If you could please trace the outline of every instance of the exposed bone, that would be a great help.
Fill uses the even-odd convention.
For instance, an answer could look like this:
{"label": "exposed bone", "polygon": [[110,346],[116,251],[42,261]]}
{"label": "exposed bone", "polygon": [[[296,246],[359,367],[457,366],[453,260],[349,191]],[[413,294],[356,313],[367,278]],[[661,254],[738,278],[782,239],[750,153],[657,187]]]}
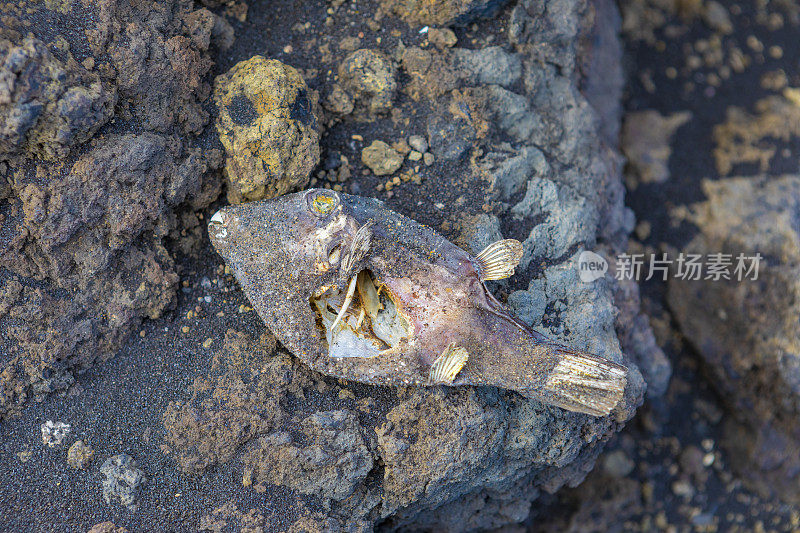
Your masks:
{"label": "exposed bone", "polygon": [[342,261],[341,272],[349,272],[357,262],[361,260],[367,252],[371,244],[372,233],[371,228],[374,222],[370,221],[363,225],[358,229],[351,242],[349,250]]}
{"label": "exposed bone", "polygon": [[329,356],[336,358],[357,357],[377,357],[386,346],[378,339],[367,337],[360,333],[353,326],[353,317],[344,318],[343,326],[337,331],[333,331],[330,327],[335,319],[335,314],[328,310],[329,305],[335,309],[331,302],[324,300],[312,300],[321,318],[326,339],[329,349]]}
{"label": "exposed bone", "polygon": [[363,271],[358,274],[358,279],[357,286],[361,302],[363,308],[373,321],[379,310],[379,305],[378,294],[372,279],[366,271]]}
{"label": "exposed bone", "polygon": [[[331,357],[374,357],[395,346],[403,339],[407,339],[413,337],[413,328],[406,317],[400,312],[388,290],[381,285],[378,289],[370,273],[365,270],[352,277],[345,295],[335,285],[322,288],[327,290],[319,290],[311,300],[321,319]],[[358,289],[358,298],[355,298],[355,289]]]}
{"label": "exposed bone", "polygon": [[333,330],[338,324],[344,316],[348,309],[352,301],[356,288],[357,276],[353,276],[348,286],[348,287],[344,302],[331,328]]}
{"label": "exposed bone", "polygon": [[[378,298],[379,310],[375,316],[370,316],[372,323],[372,328],[376,336],[391,346],[395,346],[401,339],[409,336],[411,327],[406,319],[401,313],[394,300],[387,291],[381,291],[379,287],[378,294]],[[380,297],[381,292],[386,293],[382,300]]]}
{"label": "exposed bone", "polygon": [[482,281],[491,280],[499,280],[507,278],[514,274],[515,269],[522,257],[523,253],[523,247],[522,243],[514,239],[505,239],[493,243],[487,246],[476,258],[476,262],[479,268],[479,273]]}

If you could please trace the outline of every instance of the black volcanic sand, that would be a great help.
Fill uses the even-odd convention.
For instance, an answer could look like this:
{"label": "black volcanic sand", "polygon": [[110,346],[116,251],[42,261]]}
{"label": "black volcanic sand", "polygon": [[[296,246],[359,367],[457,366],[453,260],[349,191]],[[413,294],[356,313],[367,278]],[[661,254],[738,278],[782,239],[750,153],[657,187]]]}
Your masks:
{"label": "black volcanic sand", "polygon": [[[161,417],[169,402],[183,397],[195,376],[210,369],[210,351],[202,347],[203,341],[214,334],[211,327],[222,327],[221,336],[229,326],[258,332],[264,327],[254,312],[238,313],[238,307],[247,302],[239,290],[224,294],[193,289],[181,292],[178,308],[161,319],[144,322],[141,335],[134,335],[113,359],[90,369],[78,377],[78,386],[63,396],[50,395],[44,402],[27,404],[22,417],[1,421],[3,435],[0,474],[4,512],[0,516],[0,527],[5,531],[86,531],[95,524],[110,520],[133,531],[190,530],[210,507],[221,505],[232,499],[239,501],[263,500],[264,496],[244,489],[235,469],[214,469],[200,477],[184,476],[175,466],[175,461],[158,448],[164,441],[164,428]],[[66,445],[49,448],[41,444],[39,425],[49,419],[63,421],[72,425],[72,430],[65,443],[80,439],[95,449],[94,461],[101,462],[111,455],[123,453],[131,455],[149,478],[142,491],[139,511],[132,513],[122,506],[101,504],[101,476],[97,468],[75,472],[66,462]],[[222,262],[209,247],[206,251],[207,263],[196,265],[186,274],[199,281],[204,276],[214,276],[215,268]],[[198,305],[203,309],[199,316],[210,317],[224,310],[225,320],[185,319],[186,313]],[[31,451],[31,459],[22,463],[17,453]],[[276,522],[291,520],[276,508]],[[211,295],[212,303],[198,303],[198,297]],[[268,498],[278,505],[282,498],[276,494]],[[187,335],[180,331],[185,323],[192,327]]]}

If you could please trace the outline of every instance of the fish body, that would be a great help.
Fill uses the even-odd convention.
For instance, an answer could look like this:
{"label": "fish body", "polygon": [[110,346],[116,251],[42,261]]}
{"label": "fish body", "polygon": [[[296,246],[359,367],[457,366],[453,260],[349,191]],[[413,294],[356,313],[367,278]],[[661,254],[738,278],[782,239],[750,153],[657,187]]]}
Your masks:
{"label": "fish body", "polygon": [[377,200],[317,188],[264,201],[223,208],[212,217],[208,230],[213,244],[231,269],[259,315],[284,346],[311,367],[324,374],[372,384],[393,385],[488,385],[511,389],[565,409],[600,416],[607,415],[623,397],[627,374],[625,367],[591,354],[571,350],[543,337],[516,318],[486,289],[485,280],[509,277],[521,256],[521,244],[512,240],[499,241],[474,257],[428,227],[388,209]]}

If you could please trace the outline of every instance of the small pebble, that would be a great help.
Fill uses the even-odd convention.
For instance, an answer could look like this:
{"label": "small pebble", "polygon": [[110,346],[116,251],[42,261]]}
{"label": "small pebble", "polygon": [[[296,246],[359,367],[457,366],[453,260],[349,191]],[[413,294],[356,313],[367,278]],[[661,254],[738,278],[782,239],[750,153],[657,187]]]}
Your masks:
{"label": "small pebble", "polygon": [[49,420],[41,425],[40,428],[43,443],[48,445],[51,448],[60,444],[69,433],[71,430],[71,425],[59,421],[55,422]]}
{"label": "small pebble", "polygon": [[603,463],[605,472],[609,475],[616,478],[623,478],[629,475],[633,470],[635,465],[633,461],[628,457],[624,451],[620,450],[615,450],[605,456]]}
{"label": "small pebble", "polygon": [[94,454],[94,451],[92,447],[85,444],[81,439],[71,445],[67,454],[67,462],[72,468],[81,469],[85,467],[91,460]]}
{"label": "small pebble", "polygon": [[683,497],[690,498],[694,495],[695,491],[691,484],[687,481],[683,480],[679,480],[672,483],[671,487],[672,491],[675,495]]}
{"label": "small pebble", "polygon": [[422,153],[426,152],[428,148],[428,144],[424,137],[417,135],[413,135],[408,138],[408,144],[415,150]]}

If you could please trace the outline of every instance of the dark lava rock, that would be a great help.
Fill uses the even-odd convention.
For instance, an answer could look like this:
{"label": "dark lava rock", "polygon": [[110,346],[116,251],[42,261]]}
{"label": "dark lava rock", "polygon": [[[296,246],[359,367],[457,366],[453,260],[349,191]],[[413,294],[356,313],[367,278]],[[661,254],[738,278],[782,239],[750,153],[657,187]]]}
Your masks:
{"label": "dark lava rock", "polygon": [[4,122],[0,126],[0,162],[24,153],[50,160],[66,156],[73,145],[80,144],[88,139],[111,118],[116,100],[116,87],[102,81],[96,72],[89,72],[69,54],[66,62],[59,61],[38,38],[28,35],[17,45],[6,39],[0,38],[0,116]]}
{"label": "dark lava rock", "polygon": [[[164,246],[165,239],[187,233],[182,246],[187,252],[201,224],[195,215],[178,218],[177,213],[207,206],[219,193],[219,177],[210,171],[221,166],[219,149],[203,150],[190,133],[200,133],[209,119],[202,105],[211,93],[206,75],[210,67],[209,46],[213,41],[216,16],[205,10],[195,11],[191,1],[153,2],[140,5],[101,0],[80,5],[61,5],[64,34],[53,34],[47,8],[18,9],[10,5],[0,35],[0,114],[5,122],[0,127],[0,325],[3,340],[0,352],[0,417],[17,408],[30,396],[66,388],[74,381],[71,372],[109,356],[144,317],[154,318],[174,304],[178,278],[173,259]],[[23,38],[17,27],[32,32]],[[113,109],[116,123],[109,121]]]}
{"label": "dark lava rock", "polygon": [[61,388],[72,381],[69,371],[86,367],[109,354],[143,317],[156,318],[173,303],[178,279],[173,260],[161,242],[178,226],[173,211],[189,200],[201,205],[208,202],[216,188],[201,179],[210,164],[197,148],[189,148],[177,137],[147,133],[100,137],[95,148],[82,155],[64,171],[40,163],[36,175],[15,180],[4,210],[2,268],[3,266],[1,320],[11,347],[1,361],[3,369],[0,380],[0,413],[17,408],[31,393],[40,394]]}
{"label": "dark lava rock", "polygon": [[106,477],[102,482],[103,496],[107,504],[116,501],[131,510],[135,510],[138,506],[137,501],[141,485],[146,483],[147,479],[131,456],[124,454],[120,454],[108,458],[100,468],[100,473]]}
{"label": "dark lava rock", "polygon": [[302,434],[301,438],[295,441],[289,432],[275,433],[260,438],[255,448],[247,453],[243,460],[248,466],[244,471],[245,483],[266,483],[288,487],[301,493],[340,501],[353,495],[366,479],[373,467],[373,457],[355,412],[348,410],[316,411],[298,423],[299,429]]}
{"label": "dark lava rock", "polygon": [[478,19],[492,18],[508,0],[383,0],[381,4],[384,9],[394,13],[408,22],[422,25],[457,26],[467,25]]}
{"label": "dark lava rock", "polygon": [[431,150],[437,158],[446,161],[453,161],[458,160],[466,156],[472,147],[472,141],[475,137],[475,132],[471,125],[465,120],[446,116],[437,116],[428,121],[428,141]]}

